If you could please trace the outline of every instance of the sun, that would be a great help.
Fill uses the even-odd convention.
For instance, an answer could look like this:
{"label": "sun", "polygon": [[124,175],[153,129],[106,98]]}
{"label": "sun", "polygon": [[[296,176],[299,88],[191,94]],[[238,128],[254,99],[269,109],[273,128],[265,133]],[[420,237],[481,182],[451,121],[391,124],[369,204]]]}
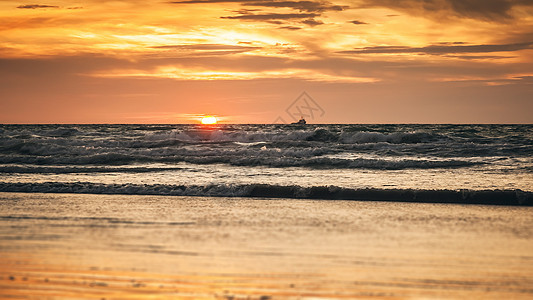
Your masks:
{"label": "sun", "polygon": [[206,116],[205,116],[201,119],[201,123],[204,124],[217,124],[217,120],[216,117],[212,116],[208,116],[210,115]]}

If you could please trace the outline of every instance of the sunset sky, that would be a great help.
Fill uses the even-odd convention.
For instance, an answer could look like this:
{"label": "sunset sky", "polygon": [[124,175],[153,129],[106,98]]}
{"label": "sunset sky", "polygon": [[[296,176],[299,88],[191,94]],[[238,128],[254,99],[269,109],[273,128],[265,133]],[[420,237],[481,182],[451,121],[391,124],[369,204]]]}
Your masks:
{"label": "sunset sky", "polygon": [[328,1],[196,0],[174,1],[104,0],[30,2],[2,0],[0,4],[0,123],[194,123],[204,114],[216,115],[222,123],[272,123],[279,117],[292,122],[285,110],[305,90],[325,112],[322,116],[314,116],[310,123],[533,123],[533,0],[380,0]]}

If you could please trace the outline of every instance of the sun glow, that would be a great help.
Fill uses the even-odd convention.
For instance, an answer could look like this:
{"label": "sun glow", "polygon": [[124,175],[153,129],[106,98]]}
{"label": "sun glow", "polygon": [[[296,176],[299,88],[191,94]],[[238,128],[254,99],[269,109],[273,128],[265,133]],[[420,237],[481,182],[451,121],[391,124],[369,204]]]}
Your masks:
{"label": "sun glow", "polygon": [[212,116],[206,116],[201,119],[201,123],[206,125],[211,124],[217,124],[217,120],[216,117]]}

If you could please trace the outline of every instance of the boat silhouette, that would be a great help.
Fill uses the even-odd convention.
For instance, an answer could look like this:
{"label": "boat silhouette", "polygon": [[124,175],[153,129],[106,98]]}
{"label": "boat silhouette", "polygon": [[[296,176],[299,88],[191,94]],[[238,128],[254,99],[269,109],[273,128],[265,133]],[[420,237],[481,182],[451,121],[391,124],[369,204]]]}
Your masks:
{"label": "boat silhouette", "polygon": [[299,121],[291,123],[292,124],[306,124],[306,121],[302,116]]}

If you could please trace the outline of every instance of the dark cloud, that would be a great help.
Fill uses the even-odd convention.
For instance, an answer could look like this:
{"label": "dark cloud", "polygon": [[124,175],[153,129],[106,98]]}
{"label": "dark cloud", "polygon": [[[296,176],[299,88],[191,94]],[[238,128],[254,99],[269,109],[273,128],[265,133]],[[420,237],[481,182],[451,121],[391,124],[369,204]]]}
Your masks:
{"label": "dark cloud", "polygon": [[28,5],[21,5],[16,8],[23,9],[32,9],[49,8],[59,8],[59,6],[45,5],[35,4],[32,4]]}
{"label": "dark cloud", "polygon": [[340,53],[353,54],[391,54],[414,53],[419,53],[437,55],[441,55],[455,53],[480,53],[503,52],[509,52],[527,49],[533,49],[533,42],[527,42],[525,43],[486,45],[466,45],[448,44],[444,45],[442,44],[426,46],[427,47],[415,47],[393,46],[382,46],[359,48],[354,50],[344,51]]}
{"label": "dark cloud", "polygon": [[250,6],[264,8],[288,8],[299,11],[299,13],[254,13],[259,10],[253,9],[241,9],[234,12],[240,15],[232,16],[220,17],[224,19],[234,19],[251,20],[268,21],[275,24],[280,24],[280,21],[271,21],[274,20],[285,20],[292,19],[307,18],[308,20],[301,22],[310,26],[322,25],[324,22],[315,20],[312,18],[319,16],[326,11],[342,11],[350,7],[347,6],[336,5],[326,1],[311,1],[307,0],[297,1],[244,0],[187,0],[185,1],[175,1],[169,3],[176,4],[196,4],[219,3],[238,3],[244,6]]}
{"label": "dark cloud", "polygon": [[368,24],[368,23],[357,20],[353,20],[348,22],[356,25],[361,25]]}
{"label": "dark cloud", "polygon": [[511,56],[499,56],[479,55],[445,55],[445,57],[456,58],[466,60],[494,60],[503,59],[514,58]]}
{"label": "dark cloud", "polygon": [[508,13],[513,5],[513,1],[505,0],[448,0],[453,10],[459,14],[465,16],[474,18],[493,19],[501,17],[508,17]]}
{"label": "dark cloud", "polygon": [[236,12],[234,13],[241,14],[251,14],[257,11],[261,11],[258,9],[241,9],[233,12]]}
{"label": "dark cloud", "polygon": [[441,45],[465,45],[468,43],[462,42],[441,42],[437,44]]}
{"label": "dark cloud", "polygon": [[282,8],[291,8],[296,9],[302,11],[313,12],[336,11],[342,11],[348,8],[348,6],[333,5],[328,2],[318,1],[256,1],[258,2],[245,3],[242,5],[251,6],[269,7]]}
{"label": "dark cloud", "polygon": [[426,0],[422,1],[416,0],[365,0],[363,6],[377,7],[386,7],[401,11],[404,11],[414,15],[420,15],[428,17],[433,17],[438,14],[441,19],[451,15],[496,22],[504,21],[512,18],[511,13],[512,8],[520,5],[533,6],[533,1],[529,0]]}
{"label": "dark cloud", "polygon": [[197,4],[220,3],[239,3],[245,6],[270,7],[277,8],[291,8],[297,10],[311,12],[338,11],[342,11],[349,8],[348,6],[338,5],[333,4],[327,1],[312,1],[308,0],[296,1],[282,1],[260,0],[188,0],[184,1],[173,1],[169,3],[176,4]]}
{"label": "dark cloud", "polygon": [[263,21],[268,20],[288,20],[292,19],[313,18],[319,16],[319,14],[313,13],[306,13],[300,14],[296,13],[290,14],[270,13],[265,14],[249,14],[234,16],[230,16],[222,17],[220,18],[227,19],[231,19],[254,20],[261,20]]}
{"label": "dark cloud", "polygon": [[313,27],[314,26],[325,24],[322,21],[318,20],[310,19],[308,19],[301,22],[302,23]]}
{"label": "dark cloud", "polygon": [[531,85],[533,85],[533,76],[519,76],[514,78],[517,80],[521,80],[524,83]]}
{"label": "dark cloud", "polygon": [[293,30],[298,30],[302,29],[301,27],[289,26],[288,26],[279,27],[282,29]]}

